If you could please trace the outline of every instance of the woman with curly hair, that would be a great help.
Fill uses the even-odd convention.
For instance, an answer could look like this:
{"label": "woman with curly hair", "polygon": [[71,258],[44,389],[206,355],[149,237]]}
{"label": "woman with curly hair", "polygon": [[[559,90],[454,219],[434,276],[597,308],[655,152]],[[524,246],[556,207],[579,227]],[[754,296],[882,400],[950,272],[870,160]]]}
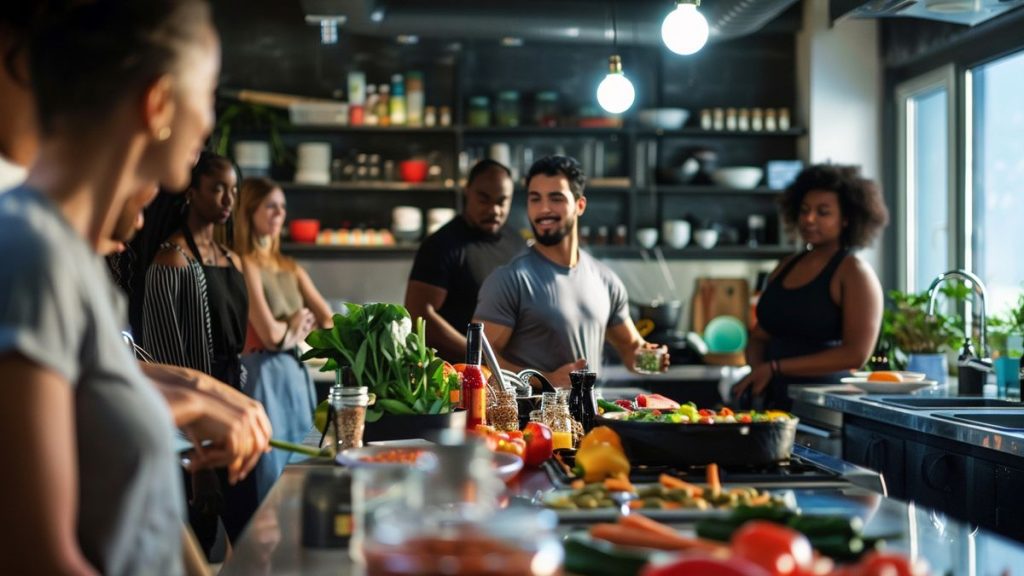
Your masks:
{"label": "woman with curly hair", "polygon": [[763,395],[765,407],[789,409],[792,404],[787,392],[790,385],[832,383],[863,365],[875,346],[882,318],[883,296],[879,280],[871,267],[853,255],[852,251],[868,246],[888,222],[888,213],[878,187],[871,181],[862,177],[858,167],[825,164],[812,166],[801,172],[785,192],[781,200],[782,216],[788,228],[797,230],[807,249],[782,260],[772,273],[757,306],[758,326],[752,331],[746,353],[752,372],[733,387],[733,398],[737,399],[749,389],[755,397]]}

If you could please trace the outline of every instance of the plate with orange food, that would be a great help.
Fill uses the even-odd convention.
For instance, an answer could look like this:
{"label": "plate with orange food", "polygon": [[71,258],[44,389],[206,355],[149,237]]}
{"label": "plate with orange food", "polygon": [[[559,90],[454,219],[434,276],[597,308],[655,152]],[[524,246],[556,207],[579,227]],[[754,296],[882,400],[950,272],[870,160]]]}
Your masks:
{"label": "plate with orange food", "polygon": [[937,385],[937,381],[925,379],[925,375],[921,373],[897,371],[873,371],[875,372],[859,373],[854,376],[840,379],[842,383],[852,385],[869,394],[886,393],[892,393],[905,394]]}

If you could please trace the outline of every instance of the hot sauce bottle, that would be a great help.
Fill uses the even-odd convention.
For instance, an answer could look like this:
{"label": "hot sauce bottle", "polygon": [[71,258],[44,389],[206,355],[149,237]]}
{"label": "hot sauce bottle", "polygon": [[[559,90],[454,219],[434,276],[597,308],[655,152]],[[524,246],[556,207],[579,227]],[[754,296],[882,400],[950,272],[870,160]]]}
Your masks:
{"label": "hot sauce bottle", "polygon": [[486,382],[481,367],[482,323],[470,323],[467,332],[467,349],[466,366],[461,375],[461,390],[462,406],[466,411],[467,430],[474,430],[476,426],[486,424],[486,413],[487,393]]}

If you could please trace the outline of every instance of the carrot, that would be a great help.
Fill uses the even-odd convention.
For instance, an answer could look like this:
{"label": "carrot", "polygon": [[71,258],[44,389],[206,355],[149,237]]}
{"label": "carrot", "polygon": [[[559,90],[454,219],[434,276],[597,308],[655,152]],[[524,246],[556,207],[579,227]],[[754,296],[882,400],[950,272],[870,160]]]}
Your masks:
{"label": "carrot", "polygon": [[751,506],[763,506],[768,504],[771,500],[771,494],[766,492],[755,497],[750,499],[749,504]]}
{"label": "carrot", "polygon": [[719,477],[719,470],[716,463],[709,463],[706,470],[707,476],[707,483],[712,494],[716,496],[721,493],[721,485]]}
{"label": "carrot", "polygon": [[574,489],[575,490],[579,490],[585,487],[585,482],[581,479],[574,479],[570,484],[570,488]]}
{"label": "carrot", "polygon": [[618,517],[618,523],[625,526],[629,526],[636,529],[658,534],[671,535],[677,535],[677,532],[669,526],[638,513]]}
{"label": "carrot", "polygon": [[645,506],[642,500],[633,499],[635,500],[630,500],[627,504],[629,508],[633,510],[641,509]]}
{"label": "carrot", "polygon": [[618,545],[638,547],[672,551],[691,550],[702,550],[714,553],[728,553],[728,546],[720,543],[696,538],[690,538],[675,534],[665,534],[636,529],[625,525],[604,523],[593,525],[590,530],[590,535],[594,538],[607,541]]}
{"label": "carrot", "polygon": [[603,485],[606,490],[611,491],[617,491],[634,492],[635,490],[634,486],[630,483],[628,479],[620,477],[609,477],[604,480]]}
{"label": "carrot", "polygon": [[692,496],[702,496],[704,492],[703,488],[697,485],[691,484],[673,476],[666,474],[661,474],[659,477],[659,483],[666,488],[673,489],[680,489],[685,491]]}

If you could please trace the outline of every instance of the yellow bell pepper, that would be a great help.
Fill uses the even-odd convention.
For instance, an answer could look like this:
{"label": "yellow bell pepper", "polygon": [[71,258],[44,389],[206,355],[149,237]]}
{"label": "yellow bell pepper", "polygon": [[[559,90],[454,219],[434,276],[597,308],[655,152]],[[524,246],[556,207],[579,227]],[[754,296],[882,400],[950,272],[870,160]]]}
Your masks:
{"label": "yellow bell pepper", "polygon": [[599,482],[609,477],[628,477],[630,469],[630,463],[622,451],[611,444],[605,443],[591,443],[577,451],[575,463],[584,471],[583,479],[587,483]]}

